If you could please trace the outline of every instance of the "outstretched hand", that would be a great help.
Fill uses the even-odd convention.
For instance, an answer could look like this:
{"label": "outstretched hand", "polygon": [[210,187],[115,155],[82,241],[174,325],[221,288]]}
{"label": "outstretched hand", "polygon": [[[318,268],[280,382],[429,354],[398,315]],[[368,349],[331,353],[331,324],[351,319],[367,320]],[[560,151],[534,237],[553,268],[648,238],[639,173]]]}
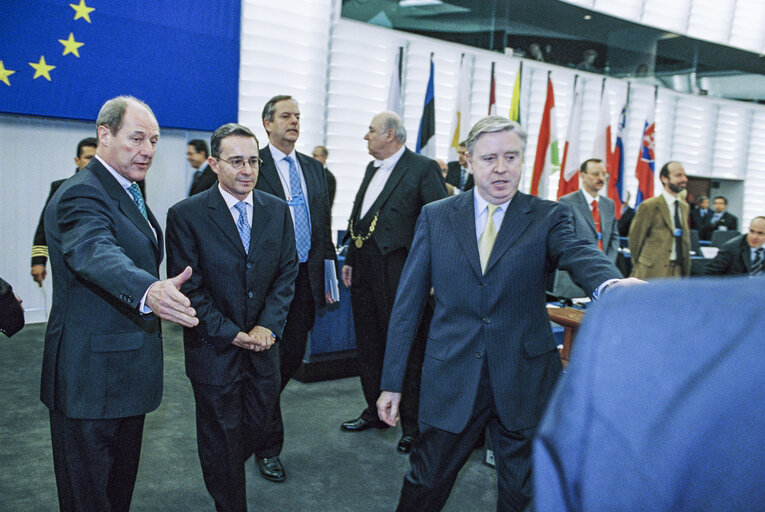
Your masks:
{"label": "outstretched hand", "polygon": [[191,267],[187,266],[184,271],[172,278],[154,283],[149,289],[147,293],[145,304],[155,314],[161,318],[175,323],[185,327],[193,327],[198,325],[199,321],[196,317],[196,312],[191,306],[190,300],[180,292],[180,286],[191,277],[192,273]]}

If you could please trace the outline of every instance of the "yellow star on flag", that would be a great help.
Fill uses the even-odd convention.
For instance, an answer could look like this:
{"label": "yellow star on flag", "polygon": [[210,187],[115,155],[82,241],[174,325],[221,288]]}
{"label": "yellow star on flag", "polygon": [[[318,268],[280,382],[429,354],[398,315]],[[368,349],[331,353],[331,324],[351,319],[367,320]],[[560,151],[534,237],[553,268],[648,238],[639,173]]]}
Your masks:
{"label": "yellow star on flag", "polygon": [[85,44],[84,43],[78,42],[74,39],[73,33],[70,33],[68,40],[57,40],[65,47],[62,55],[73,54],[79,58],[79,53],[78,49]]}
{"label": "yellow star on flag", "polygon": [[45,77],[49,82],[51,79],[49,72],[57,66],[48,65],[45,60],[43,55],[40,59],[39,63],[34,63],[30,62],[29,65],[35,69],[35,73],[32,79],[35,79],[41,76]]}
{"label": "yellow star on flag", "polygon": [[86,20],[86,21],[91,24],[90,13],[96,9],[89,7],[85,4],[85,0],[80,0],[80,3],[77,5],[73,4],[69,4],[76,12],[74,19],[75,20],[82,18]]}
{"label": "yellow star on flag", "polygon": [[8,81],[8,76],[9,76],[17,71],[9,70],[4,68],[4,65],[2,60],[0,60],[0,81],[4,82],[5,84],[9,86],[11,85],[9,79]]}

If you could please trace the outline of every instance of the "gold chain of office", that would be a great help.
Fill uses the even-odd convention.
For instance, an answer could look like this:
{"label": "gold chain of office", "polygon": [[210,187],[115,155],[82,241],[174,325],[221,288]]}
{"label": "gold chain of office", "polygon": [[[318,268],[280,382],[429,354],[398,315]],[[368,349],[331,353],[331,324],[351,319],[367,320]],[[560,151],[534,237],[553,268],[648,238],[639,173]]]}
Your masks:
{"label": "gold chain of office", "polygon": [[375,214],[370,224],[369,230],[366,235],[357,235],[354,233],[352,221],[349,225],[350,238],[354,241],[356,248],[361,248],[364,242],[371,238],[375,229],[379,214],[379,209]]}

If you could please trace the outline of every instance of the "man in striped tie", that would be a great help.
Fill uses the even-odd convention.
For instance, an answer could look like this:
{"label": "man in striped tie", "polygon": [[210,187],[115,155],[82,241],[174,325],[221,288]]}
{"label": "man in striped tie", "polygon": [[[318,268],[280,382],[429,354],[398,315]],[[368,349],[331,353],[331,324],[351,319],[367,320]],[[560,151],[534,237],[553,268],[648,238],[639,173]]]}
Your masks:
{"label": "man in striped tie", "polygon": [[757,216],[751,221],[748,233],[734,238],[723,245],[716,256],[707,266],[705,275],[732,275],[747,274],[751,276],[765,276],[765,233],[765,216]]}

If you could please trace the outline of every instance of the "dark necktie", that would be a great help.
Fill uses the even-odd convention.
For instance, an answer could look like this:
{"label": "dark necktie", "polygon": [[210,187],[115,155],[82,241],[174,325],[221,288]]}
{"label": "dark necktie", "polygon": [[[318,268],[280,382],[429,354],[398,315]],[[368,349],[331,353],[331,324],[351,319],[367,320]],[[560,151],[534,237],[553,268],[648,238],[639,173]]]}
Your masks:
{"label": "dark necktie", "polygon": [[134,181],[127,189],[132,197],[134,202],[145,219],[148,220],[145,204],[139,185]]}
{"label": "dark necktie", "polygon": [[762,274],[765,266],[765,248],[760,247],[755,250],[755,258],[752,264],[750,271],[750,276],[756,276]]}
{"label": "dark necktie", "polygon": [[675,200],[674,216],[675,234],[676,262],[680,263],[683,259],[682,254],[682,223],[680,213],[679,200]]}
{"label": "dark necktie", "polygon": [[598,246],[601,251],[603,251],[603,247],[601,225],[601,220],[597,200],[593,200],[591,203],[592,208],[591,212],[598,236]]}

